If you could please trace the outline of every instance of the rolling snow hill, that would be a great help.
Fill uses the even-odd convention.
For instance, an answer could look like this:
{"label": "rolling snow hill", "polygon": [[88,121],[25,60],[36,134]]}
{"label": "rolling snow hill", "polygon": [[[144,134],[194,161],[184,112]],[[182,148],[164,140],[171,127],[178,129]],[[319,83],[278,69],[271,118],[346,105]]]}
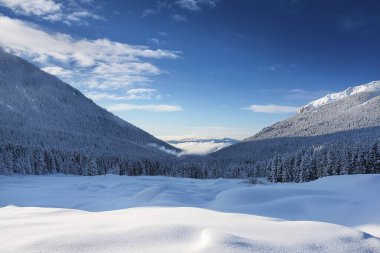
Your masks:
{"label": "rolling snow hill", "polygon": [[312,182],[299,184],[288,183],[282,184],[253,185],[234,179],[201,180],[164,177],[133,177],[112,175],[88,177],[81,177],[69,175],[53,175],[41,176],[20,175],[16,176],[0,176],[0,241],[2,252],[127,252],[296,252],[362,252],[375,253],[380,251],[380,219],[379,215],[380,201],[378,197],[380,182],[380,175],[358,175],[329,177]]}
{"label": "rolling snow hill", "polygon": [[[120,167],[120,163],[115,163],[115,156],[119,159],[126,159],[131,162],[146,160],[161,160],[170,156],[158,148],[175,151],[179,150],[156,138],[144,131],[119,118],[97,105],[74,88],[51,75],[42,71],[37,67],[20,58],[0,50],[0,143],[2,147],[1,154],[15,157],[16,153],[21,154],[16,160],[6,161],[7,157],[3,158],[7,164],[0,163],[0,175],[2,169],[8,169],[5,173],[18,172],[19,168],[8,168],[14,167],[16,163],[23,163],[22,166],[29,167],[27,172],[39,174],[40,169],[24,163],[34,163],[36,156],[47,156],[52,164],[48,170],[69,170],[70,173],[81,174],[85,162],[89,167],[92,160],[92,166],[95,174],[101,173],[99,167],[104,167],[100,163],[108,163],[109,167]],[[79,168],[74,170],[68,166]]]}

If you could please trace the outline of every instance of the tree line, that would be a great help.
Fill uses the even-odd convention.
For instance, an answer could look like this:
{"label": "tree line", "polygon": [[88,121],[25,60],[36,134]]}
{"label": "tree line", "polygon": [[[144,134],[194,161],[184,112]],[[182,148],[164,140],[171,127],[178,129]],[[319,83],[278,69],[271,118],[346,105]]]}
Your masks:
{"label": "tree line", "polygon": [[239,156],[226,156],[222,159],[218,156],[186,156],[182,157],[170,156],[160,156],[155,153],[145,153],[120,156],[80,150],[76,151],[35,146],[27,146],[4,143],[0,145],[0,174],[9,175],[16,173],[40,175],[54,173],[58,173],[91,176],[112,173],[112,174],[136,176],[141,175],[160,175],[197,178],[252,178],[265,177],[272,182],[308,182],[325,176],[357,174],[380,173],[380,138],[368,143],[368,138],[360,138],[361,141],[351,142],[346,140],[338,142],[334,141],[314,144],[297,145],[290,140],[288,144],[291,148],[285,148],[283,139],[280,146],[273,146],[274,140],[270,146],[273,151],[265,159],[259,160],[252,152],[252,157],[245,153],[245,157]]}

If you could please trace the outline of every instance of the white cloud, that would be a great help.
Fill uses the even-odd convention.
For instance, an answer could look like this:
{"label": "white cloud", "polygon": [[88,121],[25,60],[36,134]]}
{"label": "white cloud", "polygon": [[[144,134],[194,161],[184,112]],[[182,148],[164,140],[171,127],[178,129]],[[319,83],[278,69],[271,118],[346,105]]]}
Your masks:
{"label": "white cloud", "polygon": [[180,22],[187,21],[188,16],[183,14],[184,10],[198,12],[204,8],[208,8],[210,9],[214,8],[219,0],[177,0],[173,1],[174,3],[170,1],[163,1],[157,0],[155,7],[146,9],[143,10],[141,15],[142,19],[152,15],[163,14],[168,15],[172,20]]}
{"label": "white cloud", "polygon": [[135,89],[131,89],[126,92],[126,95],[117,95],[105,92],[86,92],[85,95],[93,100],[145,100],[160,99],[160,95],[158,94],[156,89],[144,88],[137,88]]}
{"label": "white cloud", "polygon": [[275,71],[283,67],[281,66],[283,65],[272,65],[270,66],[260,66],[256,69],[260,70],[271,71]]}
{"label": "white cloud", "polygon": [[299,109],[299,107],[287,106],[271,104],[267,105],[252,105],[247,108],[243,108],[249,110],[250,110],[254,112],[269,113],[293,113],[298,111]]}
{"label": "white cloud", "polygon": [[160,39],[156,38],[152,38],[147,41],[151,44],[155,44],[153,45],[159,46],[160,44]]}
{"label": "white cloud", "polygon": [[144,18],[150,15],[153,15],[157,13],[157,10],[151,9],[147,9],[143,10],[143,11],[141,15],[142,18]]}
{"label": "white cloud", "polygon": [[159,105],[153,104],[144,105],[128,104],[123,103],[121,104],[117,104],[109,106],[106,107],[106,109],[113,112],[130,111],[141,111],[162,112],[174,112],[183,111],[183,109],[179,106],[172,105],[158,104]]}
{"label": "white cloud", "polygon": [[59,76],[69,83],[87,88],[106,89],[113,89],[129,87],[132,84],[136,85],[147,83],[152,81],[151,77],[163,73],[158,67],[147,61],[150,59],[160,59],[164,58],[175,59],[180,57],[180,53],[176,51],[171,51],[159,49],[153,50],[144,46],[131,45],[123,43],[112,41],[106,38],[93,40],[83,39],[74,39],[70,35],[59,33],[48,33],[32,24],[4,16],[0,16],[0,44],[5,50],[15,54],[32,60],[40,65],[46,71]]}
{"label": "white cloud", "polygon": [[[146,88],[147,84],[153,81],[154,77],[165,72],[150,61],[160,59],[176,59],[181,57],[181,52],[158,49],[152,49],[146,46],[134,45],[113,41],[106,38],[91,40],[84,38],[74,38],[67,34],[47,32],[34,24],[0,15],[0,45],[4,50],[27,59],[39,65],[42,70],[59,77],[65,81],[85,92],[88,97],[94,100],[136,100],[140,99],[151,100],[161,98],[156,89]],[[124,110],[165,111],[181,111],[181,107],[166,105],[124,105]],[[114,108],[120,110],[120,105]]]}
{"label": "white cloud", "polygon": [[30,16],[34,16],[39,18],[53,22],[62,22],[71,25],[72,23],[87,24],[85,20],[89,18],[94,19],[103,19],[103,17],[93,13],[81,5],[88,5],[93,3],[86,1],[73,1],[67,2],[70,4],[63,4],[66,2],[57,2],[53,0],[0,0],[0,5],[4,6],[8,8],[18,15]]}
{"label": "white cloud", "polygon": [[141,88],[136,88],[138,89],[134,89],[128,90],[127,94],[128,94],[127,98],[131,100],[146,99],[150,100],[158,96],[157,94],[157,90],[153,89]]}
{"label": "white cloud", "polygon": [[193,11],[199,11],[204,7],[213,8],[215,7],[218,0],[177,0],[176,3],[179,7]]}
{"label": "white cloud", "polygon": [[188,18],[184,15],[180,15],[182,14],[174,13],[176,14],[172,14],[171,17],[173,19],[176,21],[180,22],[188,20],[186,19]]}
{"label": "white cloud", "polygon": [[57,66],[49,66],[51,67],[46,67],[42,68],[42,70],[55,76],[59,76],[67,78],[71,78],[73,76],[73,72],[71,70],[65,69],[61,67]]}
{"label": "white cloud", "polygon": [[52,14],[45,17],[44,19],[54,22],[58,22],[61,21],[67,25],[71,25],[72,23],[85,24],[87,25],[89,23],[85,20],[89,18],[100,20],[105,18],[98,15],[92,13],[88,11],[83,10],[81,11],[76,11],[69,13],[62,13],[64,12],[56,13]]}
{"label": "white cloud", "polygon": [[125,100],[126,98],[126,96],[121,96],[109,93],[103,92],[85,92],[85,96],[86,96],[91,99],[96,101],[99,100]]}
{"label": "white cloud", "polygon": [[62,5],[59,3],[57,3],[52,0],[27,0],[29,1],[21,0],[0,0],[0,5],[4,6],[10,9],[17,14],[28,15],[44,16],[52,14],[58,12],[62,9]]}

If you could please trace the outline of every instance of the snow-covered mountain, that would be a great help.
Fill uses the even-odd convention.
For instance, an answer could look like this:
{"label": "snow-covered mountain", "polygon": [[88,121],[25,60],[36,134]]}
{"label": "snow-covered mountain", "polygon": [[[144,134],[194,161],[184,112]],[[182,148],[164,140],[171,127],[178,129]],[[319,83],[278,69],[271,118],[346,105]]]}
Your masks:
{"label": "snow-covered mountain", "polygon": [[281,137],[308,136],[312,136],[328,134],[336,132],[371,127],[380,126],[380,81],[375,81],[370,83],[357,86],[338,93],[330,94],[324,97],[314,101],[301,108],[300,112],[289,119],[276,123],[271,126],[265,128],[257,134],[244,140],[245,141],[250,141],[254,140]]}
{"label": "snow-covered mountain", "polygon": [[340,93],[330,95],[317,102],[290,118],[267,127],[257,134],[241,142],[231,145],[231,139],[215,140],[183,140],[172,144],[183,148],[191,146],[207,148],[207,152],[223,148],[206,156],[179,156],[180,150],[158,139],[101,108],[74,88],[22,59],[0,51],[0,174],[22,173],[31,174],[42,174],[55,172],[85,175],[93,175],[111,173],[126,175],[165,175],[200,178],[267,176],[273,182],[298,182],[314,180],[320,177],[338,174],[369,173],[380,173],[380,104],[379,81],[349,89]]}
{"label": "snow-covered mountain", "polygon": [[167,141],[168,143],[182,150],[183,150],[182,154],[196,154],[203,155],[217,151],[221,149],[237,143],[241,141],[238,141],[238,140],[230,138],[210,138],[204,139],[200,138],[182,138],[184,139],[168,140]]}
{"label": "snow-covered mountain", "polygon": [[350,87],[343,91],[331,94],[329,94],[321,98],[311,102],[304,106],[300,109],[300,113],[301,113],[308,110],[312,110],[324,105],[340,100],[359,93],[363,93],[367,92],[371,93],[380,94],[380,81],[374,81],[369,83],[360,85],[355,87]]}
{"label": "snow-covered mountain", "polygon": [[[102,167],[107,167],[101,163],[109,163],[110,166],[117,165],[116,170],[120,170],[120,164],[114,161],[121,159],[129,162],[147,160],[156,160],[163,159],[169,155],[154,147],[161,147],[177,151],[179,150],[114,115],[97,105],[76,89],[53,76],[40,70],[39,68],[20,58],[0,50],[0,144],[8,153],[1,149],[0,155],[15,157],[15,153],[21,154],[19,159],[34,163],[36,156],[49,157],[49,159],[39,159],[46,163],[56,163],[67,168],[62,168],[67,172],[80,174],[86,163]],[[0,160],[9,161],[8,168],[22,161],[5,158]],[[31,167],[29,172],[34,174],[35,166],[28,165],[23,167]],[[53,153],[59,154],[59,158],[53,157]],[[0,172],[5,165],[0,163]],[[94,174],[100,173],[96,167]],[[77,167],[76,171],[71,167]],[[62,165],[65,161],[66,165]]]}
{"label": "snow-covered mountain", "polygon": [[313,180],[320,177],[338,174],[380,173],[380,103],[379,80],[368,84],[358,86],[335,94],[331,94],[311,103],[298,113],[290,118],[267,127],[255,135],[246,139],[241,142],[222,149],[209,155],[208,167],[212,170],[220,170],[224,174],[232,177],[241,176],[265,176],[273,182],[287,182],[292,181],[299,182]]}

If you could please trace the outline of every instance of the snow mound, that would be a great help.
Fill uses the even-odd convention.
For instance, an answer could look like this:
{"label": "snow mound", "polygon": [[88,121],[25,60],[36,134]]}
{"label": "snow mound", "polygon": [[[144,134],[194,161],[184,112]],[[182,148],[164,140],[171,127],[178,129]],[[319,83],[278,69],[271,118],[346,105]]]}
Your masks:
{"label": "snow mound", "polygon": [[8,206],[2,209],[0,213],[0,227],[2,234],[0,241],[3,252],[96,252],[167,252],[308,252],[380,252],[380,240],[349,228],[336,225],[318,222],[294,222],[272,219],[249,215],[223,213],[196,208],[135,208],[123,210],[106,212],[88,212],[73,210],[28,207],[24,208]]}
{"label": "snow mound", "polygon": [[359,93],[367,92],[376,93],[380,93],[380,81],[375,81],[368,83],[353,87],[348,88],[345,90],[337,93],[329,94],[321,98],[311,102],[300,109],[300,113],[301,112],[314,109],[319,107],[345,98]]}
{"label": "snow mound", "polygon": [[292,183],[261,185],[250,185],[241,180],[230,179],[200,180],[186,178],[156,177],[143,176],[135,177],[110,175],[89,177],[64,175],[54,175],[38,176],[17,175],[15,176],[0,176],[0,238],[1,252],[124,252],[127,248],[129,252],[380,252],[380,199],[377,194],[380,190],[380,175],[358,175],[326,177],[313,182],[296,184]]}

